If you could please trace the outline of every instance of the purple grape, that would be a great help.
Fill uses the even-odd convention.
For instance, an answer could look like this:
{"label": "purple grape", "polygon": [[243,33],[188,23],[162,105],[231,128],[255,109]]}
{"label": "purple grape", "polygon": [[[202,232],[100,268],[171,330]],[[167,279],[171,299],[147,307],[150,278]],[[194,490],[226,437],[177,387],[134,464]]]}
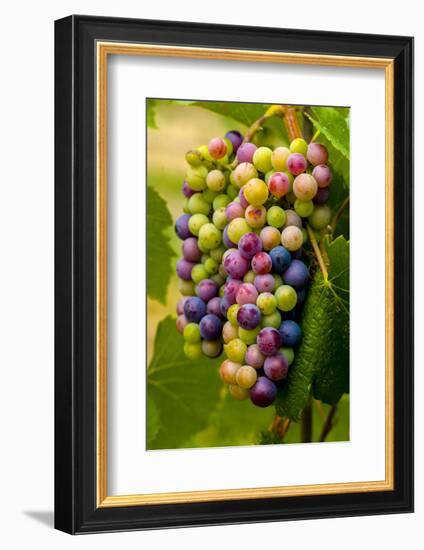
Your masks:
{"label": "purple grape", "polygon": [[189,297],[184,304],[184,314],[189,322],[194,322],[198,323],[203,318],[206,313],[206,305],[202,299],[198,297]]}
{"label": "purple grape", "polygon": [[318,188],[317,192],[313,200],[314,203],[320,205],[324,204],[328,201],[330,193],[330,190],[327,188]]}
{"label": "purple grape", "polygon": [[319,143],[309,143],[307,151],[307,158],[310,163],[315,166],[321,164],[325,164],[328,159],[328,152],[325,146]]}
{"label": "purple grape", "polygon": [[207,314],[201,319],[200,324],[200,332],[203,339],[210,341],[217,340],[221,336],[222,332],[222,321],[215,315],[211,314]]}
{"label": "purple grape", "polygon": [[223,262],[224,268],[228,275],[236,279],[240,279],[246,274],[249,269],[249,261],[242,256],[238,250],[233,250],[226,256]]}
{"label": "purple grape", "polygon": [[332,173],[329,167],[325,164],[321,164],[314,167],[312,175],[315,179],[317,183],[319,188],[325,188],[329,186],[332,180]]}
{"label": "purple grape", "polygon": [[282,346],[292,347],[297,345],[300,343],[302,336],[302,332],[300,326],[295,321],[291,320],[284,320],[281,325],[279,331],[282,341]]}
{"label": "purple grape", "polygon": [[277,246],[270,251],[269,255],[272,261],[272,268],[276,273],[281,275],[289,266],[292,260],[291,254],[285,247],[281,246]]}
{"label": "purple grape", "polygon": [[253,257],[251,262],[252,268],[255,274],[263,275],[270,272],[272,268],[272,261],[270,255],[267,253],[262,251],[255,254]]}
{"label": "purple grape", "polygon": [[293,287],[297,290],[303,288],[307,284],[309,277],[309,273],[308,269],[305,264],[301,261],[297,259],[293,259],[291,263],[284,273],[284,283],[289,285]]}
{"label": "purple grape", "polygon": [[234,202],[229,203],[226,208],[226,216],[228,221],[230,221],[236,218],[243,218],[244,216],[244,209],[240,203],[236,202],[232,201]]}
{"label": "purple grape", "polygon": [[263,366],[265,357],[260,350],[258,344],[253,344],[248,347],[245,356],[245,363],[255,368],[259,368]]}
{"label": "purple grape", "polygon": [[266,292],[271,292],[274,290],[275,286],[275,280],[274,278],[271,274],[267,273],[269,274],[258,275],[255,277],[254,284],[259,293]]}
{"label": "purple grape", "polygon": [[185,197],[190,198],[194,193],[195,195],[196,191],[192,189],[186,181],[184,181],[182,185],[182,192]]}
{"label": "purple grape", "polygon": [[253,143],[247,142],[245,143],[244,143],[238,148],[237,153],[237,160],[240,164],[241,163],[245,162],[252,163],[253,156],[257,148]]}
{"label": "purple grape", "polygon": [[300,260],[302,258],[303,254],[303,253],[302,249],[297,249],[299,250],[294,251],[291,253],[292,259],[296,259]]}
{"label": "purple grape", "polygon": [[245,209],[249,206],[249,204],[244,195],[243,188],[244,187],[242,187],[239,192],[239,198],[241,206]]}
{"label": "purple grape", "polygon": [[192,262],[199,262],[201,258],[202,254],[198,246],[198,242],[197,238],[193,237],[189,237],[183,241],[182,246],[182,252],[185,260]]}
{"label": "purple grape", "polygon": [[267,356],[275,355],[281,346],[281,337],[277,329],[270,327],[264,327],[259,333],[257,337],[257,343],[261,352]]}
{"label": "purple grape", "polygon": [[228,225],[224,228],[222,236],[223,244],[224,244],[226,248],[235,248],[238,246],[230,240],[228,236]]}
{"label": "purple grape", "polygon": [[196,294],[205,302],[207,302],[218,295],[218,286],[213,280],[209,279],[204,279],[200,281],[196,287]]}
{"label": "purple grape", "polygon": [[250,391],[250,398],[253,404],[259,407],[265,408],[271,405],[275,400],[277,392],[277,388],[275,384],[270,380],[264,376],[260,376],[257,381]]}
{"label": "purple grape", "polygon": [[239,305],[250,304],[255,304],[258,296],[258,292],[255,286],[251,283],[242,283],[237,293],[236,297],[236,301]]}
{"label": "purple grape", "polygon": [[262,250],[262,241],[260,237],[256,234],[252,232],[243,235],[240,239],[238,246],[241,255],[245,258],[249,260],[256,254]]}
{"label": "purple grape", "polygon": [[193,236],[189,229],[188,222],[190,218],[190,214],[182,214],[176,221],[175,226],[175,230],[178,237],[182,240],[184,240],[188,238]]}
{"label": "purple grape", "polygon": [[230,305],[235,304],[236,300],[237,293],[241,285],[243,284],[241,280],[235,279],[228,279],[224,286],[224,297],[226,297],[229,301]]}
{"label": "purple grape", "polygon": [[179,259],[176,265],[176,271],[178,276],[182,279],[187,281],[191,280],[191,273],[195,263],[191,262],[188,261],[184,259]]}
{"label": "purple grape", "polygon": [[185,296],[178,301],[176,311],[177,311],[177,315],[182,315],[184,312],[184,304],[187,299],[187,297]]}
{"label": "purple grape", "polygon": [[240,326],[246,330],[250,330],[255,328],[260,324],[261,314],[259,308],[255,305],[250,303],[241,306],[237,313],[237,321]]}
{"label": "purple grape", "polygon": [[217,315],[215,316],[220,317],[222,316],[221,309],[221,298],[217,296],[210,299],[207,304],[207,313],[210,314]]}
{"label": "purple grape", "polygon": [[285,379],[287,376],[289,366],[286,357],[280,353],[266,358],[264,364],[264,372],[266,376],[270,379],[274,381],[279,381]]}
{"label": "purple grape", "polygon": [[236,153],[243,141],[243,137],[239,131],[235,130],[231,130],[233,131],[228,131],[225,135],[225,137],[231,141],[233,148],[234,152]]}
{"label": "purple grape", "polygon": [[229,308],[232,304],[228,297],[224,296],[221,300],[220,306],[221,314],[225,319],[227,316],[227,312]]}
{"label": "purple grape", "polygon": [[298,175],[306,171],[307,166],[307,162],[305,158],[302,154],[298,153],[292,153],[287,160],[287,167],[290,172],[294,175]]}

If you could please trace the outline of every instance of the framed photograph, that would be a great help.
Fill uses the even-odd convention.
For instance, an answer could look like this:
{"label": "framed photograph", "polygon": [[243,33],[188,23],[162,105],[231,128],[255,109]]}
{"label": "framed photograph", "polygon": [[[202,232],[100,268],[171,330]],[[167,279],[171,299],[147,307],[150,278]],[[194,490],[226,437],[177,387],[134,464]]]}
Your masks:
{"label": "framed photograph", "polygon": [[78,16],[70,16],[55,23],[55,528],[74,534],[110,531],[405,512],[413,511],[413,38]]}

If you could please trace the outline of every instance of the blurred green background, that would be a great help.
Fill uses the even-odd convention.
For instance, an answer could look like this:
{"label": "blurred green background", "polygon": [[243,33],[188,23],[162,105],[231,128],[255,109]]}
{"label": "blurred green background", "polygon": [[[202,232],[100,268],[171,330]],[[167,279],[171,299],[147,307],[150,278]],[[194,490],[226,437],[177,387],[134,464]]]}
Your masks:
{"label": "blurred green background", "polygon": [[[222,359],[214,360],[203,358],[198,365],[186,360],[182,352],[183,338],[175,329],[176,304],[180,298],[175,270],[175,264],[181,252],[181,243],[174,233],[173,224],[182,213],[182,200],[181,187],[187,167],[184,156],[188,150],[207,143],[211,137],[224,135],[227,131],[235,129],[245,134],[248,126],[242,122],[243,112],[236,120],[201,107],[165,100],[149,100],[147,107],[147,181],[150,199],[147,215],[148,249],[155,262],[148,261],[151,276],[148,280],[148,286],[156,285],[155,276],[160,273],[169,280],[166,293],[149,292],[148,303],[147,345],[149,362],[147,392],[147,449],[153,449],[239,445],[251,445],[266,441],[259,434],[269,429],[275,416],[275,408],[259,409],[247,401],[240,402],[232,399],[219,379],[218,367]],[[349,396],[344,395],[338,406],[335,425],[326,441],[349,440]],[[271,120],[260,137],[267,144],[287,144],[287,136],[281,121]],[[313,401],[313,440],[317,441],[330,406]],[[292,423],[283,442],[290,443],[301,442],[300,424]],[[168,251],[162,246],[155,250],[158,230],[169,247]],[[255,110],[263,114],[268,106],[254,105]],[[168,218],[166,210],[170,213],[173,222]]]}

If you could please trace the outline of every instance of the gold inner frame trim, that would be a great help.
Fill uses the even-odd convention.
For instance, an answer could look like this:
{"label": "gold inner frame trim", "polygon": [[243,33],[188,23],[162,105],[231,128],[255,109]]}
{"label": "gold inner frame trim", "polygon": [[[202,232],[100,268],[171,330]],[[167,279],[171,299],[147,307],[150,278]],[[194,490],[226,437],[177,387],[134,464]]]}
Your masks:
{"label": "gold inner frame trim", "polygon": [[[314,495],[383,491],[394,490],[394,377],[393,364],[394,342],[394,165],[393,157],[394,107],[394,60],[389,58],[358,57],[226,49],[153,45],[147,44],[98,41],[96,45],[97,63],[97,256],[97,423],[97,507],[138,506],[152,504],[163,504]],[[235,489],[109,496],[107,492],[107,63],[109,55],[130,55],[257,62],[360,68],[385,69],[385,116],[386,136],[385,151],[386,191],[385,197],[386,229],[385,257],[386,273],[386,309],[385,320],[386,324],[385,419],[385,480],[371,481]]]}

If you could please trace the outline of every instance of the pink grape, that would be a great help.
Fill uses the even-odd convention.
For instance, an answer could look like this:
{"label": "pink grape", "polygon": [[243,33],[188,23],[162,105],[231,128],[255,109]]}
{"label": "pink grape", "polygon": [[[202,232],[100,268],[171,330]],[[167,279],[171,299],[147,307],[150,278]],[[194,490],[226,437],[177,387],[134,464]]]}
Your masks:
{"label": "pink grape", "polygon": [[272,268],[272,261],[269,255],[265,252],[258,252],[252,259],[252,270],[257,274],[263,275],[270,272]]}
{"label": "pink grape", "polygon": [[186,325],[188,324],[188,320],[186,318],[184,314],[182,314],[178,316],[176,322],[176,327],[179,333],[180,332],[182,334]]}
{"label": "pink grape", "polygon": [[317,194],[315,196],[313,200],[315,204],[321,205],[326,203],[327,202],[329,198],[330,192],[328,188],[318,188]]}
{"label": "pink grape", "polygon": [[182,279],[187,280],[191,280],[191,274],[192,270],[195,265],[193,262],[190,262],[184,259],[180,259],[177,263],[176,268],[177,275]]}
{"label": "pink grape", "polygon": [[325,146],[319,143],[309,143],[307,151],[307,158],[310,163],[315,166],[321,164],[326,164],[328,159],[328,152]]}
{"label": "pink grape", "polygon": [[221,311],[221,298],[217,296],[215,296],[208,301],[207,306],[207,313],[212,314],[213,314],[219,317],[222,316]]}
{"label": "pink grape", "polygon": [[289,209],[285,211],[286,217],[284,227],[293,226],[297,226],[300,230],[302,227],[302,221],[300,217],[296,212],[290,209]]}
{"label": "pink grape", "polygon": [[204,279],[200,281],[196,287],[196,293],[203,301],[207,302],[218,295],[218,286],[215,282],[210,279]]}
{"label": "pink grape", "polygon": [[249,269],[249,261],[242,256],[238,250],[234,250],[227,255],[224,260],[224,268],[228,275],[229,275],[233,278],[238,279],[242,278],[247,272]]}
{"label": "pink grape", "polygon": [[209,141],[208,146],[208,151],[211,156],[215,159],[220,159],[226,155],[227,151],[227,146],[224,140],[220,138],[214,138]]}
{"label": "pink grape", "polygon": [[191,188],[187,182],[188,181],[184,181],[182,187],[182,192],[185,197],[189,198],[194,194],[197,192]]}
{"label": "pink grape", "polygon": [[275,355],[278,351],[282,344],[281,337],[277,329],[270,327],[264,327],[259,333],[257,337],[257,343],[262,354],[268,356]]}
{"label": "pink grape", "polygon": [[258,292],[262,293],[263,292],[271,292],[274,290],[275,286],[275,280],[273,276],[273,275],[269,274],[256,275],[254,282],[254,284]]}
{"label": "pink grape", "polygon": [[182,315],[184,312],[184,304],[187,299],[186,295],[185,297],[183,297],[178,301],[176,311],[177,311],[177,315]]}
{"label": "pink grape", "polygon": [[280,244],[281,235],[279,229],[269,226],[265,226],[260,233],[260,238],[263,244],[263,248],[267,251],[271,250],[271,249]]}
{"label": "pink grape", "polygon": [[238,291],[242,284],[243,284],[241,280],[235,279],[230,279],[225,283],[224,288],[224,296],[230,301],[230,305],[235,303],[236,301],[236,296]]}
{"label": "pink grape", "polygon": [[287,167],[290,172],[294,175],[298,175],[306,171],[307,166],[307,162],[304,156],[300,153],[292,153],[287,160]]}
{"label": "pink grape", "polygon": [[199,262],[202,254],[198,246],[198,242],[197,238],[193,237],[189,237],[183,241],[182,246],[182,252],[185,260],[192,262]]}
{"label": "pink grape", "polygon": [[252,163],[253,156],[257,148],[253,143],[248,142],[241,144],[238,149],[236,154],[238,162],[241,163],[245,162]]}
{"label": "pink grape", "polygon": [[266,358],[264,364],[264,371],[266,376],[273,381],[277,381],[285,379],[287,377],[288,369],[288,362],[285,356],[280,353]]}
{"label": "pink grape", "polygon": [[249,226],[253,228],[261,228],[265,225],[266,221],[266,208],[263,206],[257,206],[249,205],[245,211],[245,218]]}
{"label": "pink grape", "polygon": [[261,368],[263,365],[265,360],[265,356],[260,350],[258,344],[253,344],[248,347],[246,352],[245,359],[245,363],[257,369]]}
{"label": "pink grape", "polygon": [[277,198],[280,198],[287,194],[290,188],[290,181],[287,175],[283,172],[276,172],[272,174],[268,181],[268,187],[270,194]]}
{"label": "pink grape", "polygon": [[239,192],[239,198],[241,206],[245,209],[249,206],[249,204],[244,195],[243,188],[241,188]]}
{"label": "pink grape", "polygon": [[245,211],[243,207],[239,202],[234,202],[229,203],[226,208],[226,216],[228,221],[230,221],[236,218],[239,218],[244,216],[245,215]]}
{"label": "pink grape", "polygon": [[262,250],[262,242],[260,238],[257,234],[251,232],[243,235],[240,240],[238,244],[238,248],[242,256],[247,259],[250,260],[254,255]]}
{"label": "pink grape", "polygon": [[329,167],[325,164],[321,164],[314,167],[312,174],[317,182],[319,188],[325,188],[329,186],[332,180],[332,173]]}
{"label": "pink grape", "polygon": [[236,297],[236,303],[240,305],[249,304],[255,304],[258,296],[258,292],[256,288],[253,284],[249,283],[243,283],[238,290]]}

